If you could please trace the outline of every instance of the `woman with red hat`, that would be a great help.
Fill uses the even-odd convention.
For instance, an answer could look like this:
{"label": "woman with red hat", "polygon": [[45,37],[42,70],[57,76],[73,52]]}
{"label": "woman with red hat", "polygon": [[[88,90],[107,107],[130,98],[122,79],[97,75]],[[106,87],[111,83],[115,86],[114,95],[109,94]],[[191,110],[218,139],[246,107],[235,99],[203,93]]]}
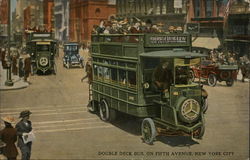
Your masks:
{"label": "woman with red hat", "polygon": [[7,156],[7,160],[16,160],[18,153],[17,148],[15,144],[15,143],[17,140],[17,131],[14,127],[13,129],[12,123],[14,123],[14,118],[11,116],[7,116],[2,118],[3,122],[4,120],[5,128],[1,131],[0,132],[0,136],[2,140],[6,145],[3,149],[3,154],[6,158]]}

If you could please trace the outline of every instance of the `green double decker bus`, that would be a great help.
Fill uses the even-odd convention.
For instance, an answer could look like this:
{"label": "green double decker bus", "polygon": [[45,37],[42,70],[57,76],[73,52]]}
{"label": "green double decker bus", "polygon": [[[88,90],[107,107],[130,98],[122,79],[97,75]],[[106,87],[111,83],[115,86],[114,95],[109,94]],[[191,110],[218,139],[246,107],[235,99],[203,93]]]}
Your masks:
{"label": "green double decker bus", "polygon": [[203,108],[204,104],[202,93],[202,85],[199,83],[193,83],[190,76],[190,66],[195,65],[199,65],[200,60],[203,55],[191,52],[191,36],[188,34],[169,34],[133,34],[121,35],[115,34],[101,35],[92,35],[91,53],[92,59],[93,79],[90,90],[90,101],[88,108],[90,112],[99,112],[100,118],[104,121],[114,121],[118,112],[137,117],[142,119],[141,130],[143,139],[146,143],[151,144],[159,132],[163,132],[176,135],[185,135],[200,139],[203,136],[205,129]]}

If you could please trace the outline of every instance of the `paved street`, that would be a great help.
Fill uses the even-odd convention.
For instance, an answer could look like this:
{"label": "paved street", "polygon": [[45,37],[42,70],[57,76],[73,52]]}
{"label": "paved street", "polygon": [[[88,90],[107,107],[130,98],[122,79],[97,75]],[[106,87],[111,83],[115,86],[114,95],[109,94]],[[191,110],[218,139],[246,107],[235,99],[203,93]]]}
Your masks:
{"label": "paved street", "polygon": [[167,159],[171,159],[228,160],[246,160],[248,157],[249,148],[248,144],[249,140],[249,83],[236,82],[233,87],[228,87],[224,83],[218,83],[216,87],[209,87],[204,85],[209,94],[209,108],[206,114],[206,131],[203,140],[192,140],[186,137],[158,137],[154,145],[148,145],[142,142],[140,132],[140,121],[131,117],[121,117],[118,121],[113,124],[106,123],[100,120],[98,116],[90,113],[85,109],[88,101],[88,90],[87,79],[82,84],[80,80],[84,74],[83,69],[75,68],[69,70],[62,67],[62,59],[60,56],[57,61],[57,75],[36,75],[31,77],[31,85],[27,88],[21,90],[3,91],[0,94],[0,115],[13,115],[18,120],[19,112],[25,109],[29,109],[32,113],[31,118],[36,136],[36,140],[33,145],[32,152],[32,159],[66,159],[70,160],[75,159],[122,159],[135,160],[146,159],[150,160]]}

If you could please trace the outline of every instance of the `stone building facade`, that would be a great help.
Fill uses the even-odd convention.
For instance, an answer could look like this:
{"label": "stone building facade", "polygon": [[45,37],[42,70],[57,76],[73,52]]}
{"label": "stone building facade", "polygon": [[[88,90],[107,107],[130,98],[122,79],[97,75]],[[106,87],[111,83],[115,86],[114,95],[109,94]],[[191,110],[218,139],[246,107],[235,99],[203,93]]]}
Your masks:
{"label": "stone building facade", "polygon": [[45,27],[47,31],[53,31],[54,29],[54,0],[44,0],[43,2],[44,22],[44,27]]}
{"label": "stone building facade", "polygon": [[7,32],[8,16],[8,0],[0,0],[0,16],[1,14],[0,19],[0,36],[1,40],[5,39],[6,35],[7,37]]}
{"label": "stone building facade", "polygon": [[64,42],[69,40],[69,6],[70,0],[63,0],[65,1],[58,0],[54,0],[55,6],[54,10],[55,24],[55,38],[60,41],[64,41]]}
{"label": "stone building facade", "polygon": [[116,14],[116,9],[115,2],[106,0],[97,0],[99,1],[93,0],[83,0],[85,1],[79,0],[70,0],[70,8],[69,6],[70,12],[69,20],[70,28],[69,33],[70,37],[70,41],[81,42],[86,42],[91,40],[91,32],[94,25],[99,25],[101,20],[106,20],[111,16]]}
{"label": "stone building facade", "polygon": [[227,9],[229,8],[229,0],[189,0],[187,6],[188,13],[187,16],[187,24],[197,24],[199,31],[193,34],[194,39],[193,44],[193,46],[197,48],[204,49],[203,51],[208,51],[213,49],[222,48],[223,38],[224,38],[223,34],[223,29],[225,20],[224,17],[225,17],[227,13]]}
{"label": "stone building facade", "polygon": [[250,59],[250,9],[249,5],[250,5],[249,1],[240,0],[236,0],[231,2],[231,6],[228,15],[226,19],[224,30],[224,46],[227,51],[233,52],[237,54],[238,58],[242,56],[247,55]]}

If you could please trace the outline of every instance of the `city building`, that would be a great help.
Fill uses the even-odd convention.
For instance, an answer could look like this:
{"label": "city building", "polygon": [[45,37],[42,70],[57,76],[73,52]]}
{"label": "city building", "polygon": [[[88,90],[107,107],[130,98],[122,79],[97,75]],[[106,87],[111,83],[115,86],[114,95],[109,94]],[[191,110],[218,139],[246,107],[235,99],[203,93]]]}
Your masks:
{"label": "city building", "polygon": [[226,14],[226,12],[229,6],[229,1],[227,0],[189,0],[188,3],[187,7],[188,11],[187,18],[187,31],[189,31],[189,26],[196,26],[197,30],[198,31],[193,33],[193,48],[196,49],[200,50],[202,52],[207,52],[210,50],[220,48],[222,47],[223,39],[224,38],[223,34],[224,18]]}
{"label": "city building", "polygon": [[26,1],[28,2],[27,7],[23,9],[24,15],[23,14],[24,20],[24,29],[32,28],[32,29],[36,28],[37,29],[42,26],[43,26],[44,22],[43,14],[44,16],[43,7],[43,1],[39,0],[35,1]]}
{"label": "city building", "polygon": [[249,1],[237,0],[238,1],[231,2],[231,6],[228,15],[226,19],[224,30],[224,34],[225,38],[224,43],[225,48],[227,51],[236,53],[238,56],[238,58],[242,56],[247,55],[250,59],[250,10],[249,5],[250,5]]}
{"label": "city building", "polygon": [[155,24],[159,23],[163,24],[163,29],[167,30],[169,26],[179,26],[184,27],[186,23],[186,8],[187,0],[117,0],[117,17],[123,18],[126,17],[136,17],[146,22],[146,21],[150,20],[151,22]]}
{"label": "city building", "polygon": [[44,21],[44,26],[46,30],[50,32],[50,31],[54,30],[54,0],[45,0],[43,1]]}
{"label": "city building", "polygon": [[64,41],[64,42],[69,40],[69,2],[71,1],[67,0],[62,1],[60,0],[55,0],[54,3],[54,15],[55,23],[54,21],[55,27],[55,31],[54,29],[55,34],[55,38],[60,41]]}
{"label": "city building", "polygon": [[115,1],[103,0],[97,0],[99,1],[91,0],[83,0],[85,1],[77,0],[70,0],[70,16],[69,20],[70,28],[69,33],[70,37],[70,41],[80,42],[84,43],[90,41],[91,39],[91,32],[94,25],[99,25],[101,20],[106,20],[110,18],[108,17],[114,16],[116,13],[116,8]]}
{"label": "city building", "polygon": [[8,14],[5,13],[8,13],[8,0],[0,0],[0,16],[1,14],[0,19],[0,44],[4,43],[2,42],[6,40],[7,36],[7,30],[8,18]]}
{"label": "city building", "polygon": [[15,15],[16,13],[15,18],[15,22],[16,22],[14,26],[13,25],[13,30],[18,33],[23,33],[24,29],[24,10],[28,5],[28,1],[26,0],[17,0],[16,3],[16,8],[15,13],[16,11]]}

